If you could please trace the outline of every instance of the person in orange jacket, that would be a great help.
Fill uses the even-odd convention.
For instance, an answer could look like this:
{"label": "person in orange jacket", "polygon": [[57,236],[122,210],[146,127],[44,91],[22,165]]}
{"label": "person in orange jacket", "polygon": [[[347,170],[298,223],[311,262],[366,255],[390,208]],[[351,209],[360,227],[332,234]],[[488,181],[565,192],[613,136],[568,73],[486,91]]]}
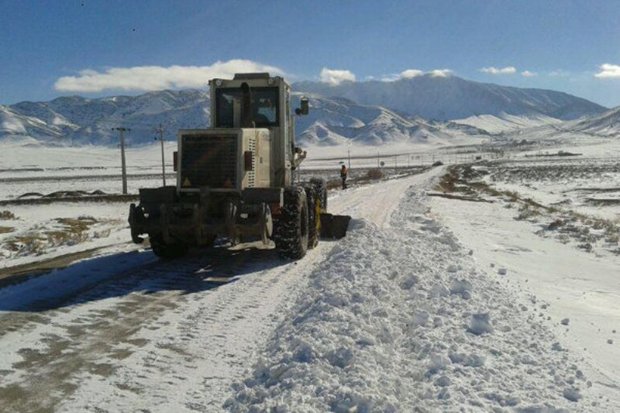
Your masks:
{"label": "person in orange jacket", "polygon": [[340,171],[340,175],[342,180],[342,188],[343,190],[347,188],[346,182],[348,174],[348,170],[346,166],[343,164]]}

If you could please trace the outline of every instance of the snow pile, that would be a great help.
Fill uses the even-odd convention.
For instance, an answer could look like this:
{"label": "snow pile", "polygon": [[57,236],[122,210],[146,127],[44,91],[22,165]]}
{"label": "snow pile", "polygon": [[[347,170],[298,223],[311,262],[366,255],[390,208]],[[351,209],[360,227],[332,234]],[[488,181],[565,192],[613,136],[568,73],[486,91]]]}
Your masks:
{"label": "snow pile", "polygon": [[586,389],[591,385],[567,352],[552,350],[557,339],[536,320],[536,314],[517,302],[493,277],[476,268],[468,250],[461,246],[452,234],[432,219],[423,195],[410,190],[392,218],[392,228],[381,229],[363,220],[353,221],[347,236],[335,246],[329,258],[312,273],[308,290],[298,301],[292,312],[293,316],[278,328],[248,379],[235,385],[236,396],[223,406],[235,412],[279,411],[392,412],[400,411],[488,410],[511,407],[519,411],[554,411],[565,408],[586,411],[596,405],[587,401]]}

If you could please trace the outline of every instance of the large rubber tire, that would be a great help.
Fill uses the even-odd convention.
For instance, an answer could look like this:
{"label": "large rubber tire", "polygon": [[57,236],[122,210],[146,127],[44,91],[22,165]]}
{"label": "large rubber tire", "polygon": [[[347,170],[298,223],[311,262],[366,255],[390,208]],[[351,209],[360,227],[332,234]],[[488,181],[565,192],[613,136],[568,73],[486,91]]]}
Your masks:
{"label": "large rubber tire", "polygon": [[321,211],[327,212],[327,186],[325,180],[320,178],[311,178],[310,182],[315,188],[315,193],[318,194],[318,197],[321,203]]}
{"label": "large rubber tire", "polygon": [[283,205],[280,216],[274,229],[274,239],[276,248],[281,256],[286,258],[297,259],[304,257],[307,251],[308,243],[308,207],[306,193],[302,187],[291,187],[284,190]]}
{"label": "large rubber tire", "polygon": [[154,254],[163,259],[171,259],[183,257],[187,252],[189,248],[186,244],[179,243],[173,244],[166,244],[160,236],[149,237],[152,250]]}
{"label": "large rubber tire", "polygon": [[306,194],[308,209],[308,249],[313,249],[318,245],[320,232],[320,200],[317,195],[318,195],[314,186],[304,187]]}

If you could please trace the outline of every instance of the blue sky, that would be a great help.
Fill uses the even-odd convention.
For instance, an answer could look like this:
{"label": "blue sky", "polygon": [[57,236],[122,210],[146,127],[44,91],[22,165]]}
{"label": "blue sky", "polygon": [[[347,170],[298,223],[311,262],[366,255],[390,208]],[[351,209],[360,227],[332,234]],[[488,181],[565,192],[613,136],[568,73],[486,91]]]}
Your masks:
{"label": "blue sky", "polygon": [[224,76],[238,70],[269,70],[280,73],[293,80],[322,80],[329,81],[378,79],[388,80],[442,69],[466,79],[514,86],[552,89],[571,93],[610,107],[620,105],[620,1],[521,0],[439,1],[232,1],[172,1],[58,0],[52,1],[0,0],[0,104],[10,104],[25,100],[45,100],[64,95],[101,96],[119,94],[136,94],[163,88],[206,87],[206,80],[213,75]]}

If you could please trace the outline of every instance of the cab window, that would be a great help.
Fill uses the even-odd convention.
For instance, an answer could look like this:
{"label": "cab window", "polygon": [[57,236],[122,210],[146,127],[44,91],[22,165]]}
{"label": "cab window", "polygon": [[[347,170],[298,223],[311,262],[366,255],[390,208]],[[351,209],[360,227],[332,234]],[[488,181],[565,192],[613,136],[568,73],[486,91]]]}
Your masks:
{"label": "cab window", "polygon": [[[263,87],[261,88],[252,88],[250,92],[251,100],[251,120],[255,123],[256,127],[275,127],[279,126],[278,88],[274,87]],[[233,128],[235,116],[234,109],[241,110],[242,92],[240,88],[221,88],[216,90],[216,127]],[[239,114],[239,119],[243,118],[243,114]]]}

